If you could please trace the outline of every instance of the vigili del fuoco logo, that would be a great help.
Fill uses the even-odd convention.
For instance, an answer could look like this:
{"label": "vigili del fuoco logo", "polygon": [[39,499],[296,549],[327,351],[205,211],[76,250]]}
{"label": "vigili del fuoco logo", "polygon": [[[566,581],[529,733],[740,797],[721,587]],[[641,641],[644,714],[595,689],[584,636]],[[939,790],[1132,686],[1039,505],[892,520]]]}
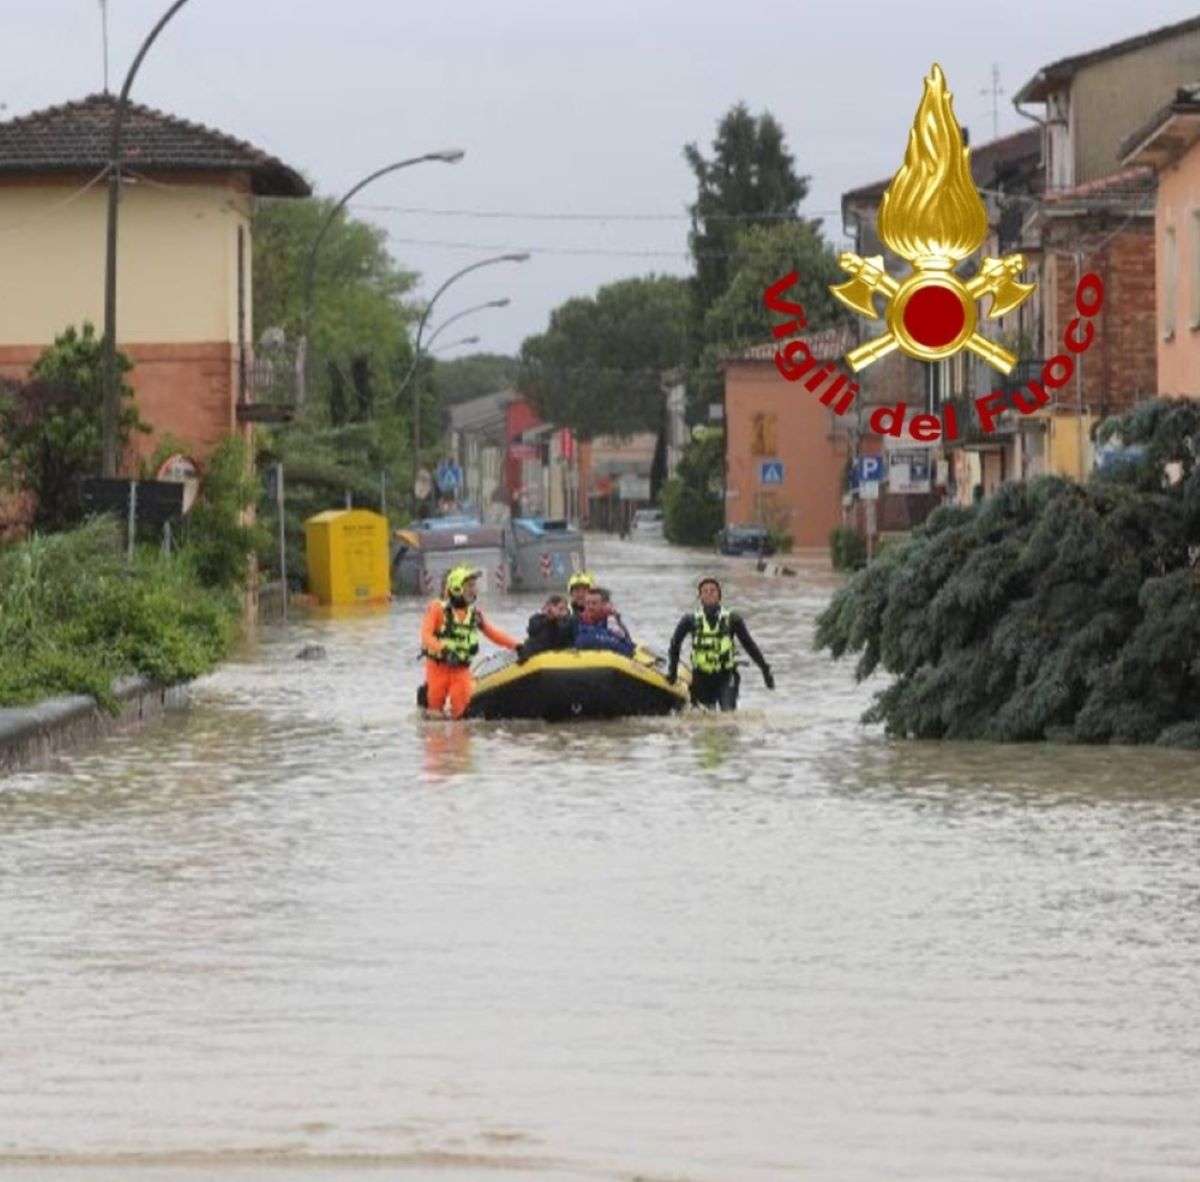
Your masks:
{"label": "vigili del fuoco logo", "polygon": [[[855,374],[894,350],[926,363],[943,360],[966,349],[1006,376],[1019,360],[1012,353],[980,332],[978,301],[990,296],[987,318],[996,319],[1016,309],[1032,295],[1037,285],[1018,281],[1028,262],[1023,254],[983,258],[976,275],[964,281],[954,270],[980,248],[989,233],[987,209],[970,176],[970,149],[964,145],[942,69],[934,63],[911,129],[905,159],[882,197],[876,221],[879,238],[913,268],[902,280],[887,274],[881,254],[865,259],[849,251],[840,255],[839,264],[851,278],[829,290],[846,308],[870,320],[883,320],[887,331],[845,353],[845,361]],[[1077,316],[1064,331],[1063,351],[1047,362],[1040,377],[1013,394],[1012,407],[1025,415],[1050,402],[1048,391],[1064,385],[1074,373],[1074,356],[1085,352],[1095,336],[1091,320],[1101,309],[1104,293],[1100,277],[1091,272],[1080,278],[1075,295]],[[776,351],[774,361],[783,378],[793,382],[807,376],[804,387],[815,393],[832,378],[819,400],[840,416],[849,408],[859,387],[829,363],[810,376],[815,361],[805,341],[793,339]],[[772,331],[777,341],[807,326],[802,305],[783,299],[783,292],[799,279],[795,270],[770,286],[763,295],[766,308],[792,317]],[[946,406],[943,423],[933,415],[916,415],[909,426],[915,440],[929,442],[958,436],[953,407]],[[899,436],[904,422],[905,404],[878,407],[869,418],[873,431]],[[1008,402],[1003,390],[974,399],[984,432],[989,432]],[[875,304],[877,295],[886,300],[882,317]]]}

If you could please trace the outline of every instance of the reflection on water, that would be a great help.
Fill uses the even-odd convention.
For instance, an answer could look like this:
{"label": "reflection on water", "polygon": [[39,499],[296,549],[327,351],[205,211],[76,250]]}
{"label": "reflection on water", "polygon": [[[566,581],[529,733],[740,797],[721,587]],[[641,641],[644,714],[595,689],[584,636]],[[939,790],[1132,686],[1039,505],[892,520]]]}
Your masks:
{"label": "reflection on water", "polygon": [[[810,648],[813,622],[836,582],[822,560],[795,559],[799,579],[766,579],[747,562],[601,541],[588,554],[639,639],[663,649],[702,572],[715,567],[778,674],[775,694],[746,677],[740,713],[569,724],[423,721],[414,705],[420,603],[313,618],[264,631],[238,661],[196,687],[190,711],[0,786],[0,1175],[34,1179],[251,1178],[266,1165],[323,1182],[383,1173],[460,1178],[718,1180],[850,1179],[1161,1180],[1200,1177],[1200,881],[1195,756],[1178,752],[894,743],[857,722],[871,692]],[[500,626],[518,629],[541,596],[491,602]],[[325,660],[295,659],[310,642],[324,646]]]}

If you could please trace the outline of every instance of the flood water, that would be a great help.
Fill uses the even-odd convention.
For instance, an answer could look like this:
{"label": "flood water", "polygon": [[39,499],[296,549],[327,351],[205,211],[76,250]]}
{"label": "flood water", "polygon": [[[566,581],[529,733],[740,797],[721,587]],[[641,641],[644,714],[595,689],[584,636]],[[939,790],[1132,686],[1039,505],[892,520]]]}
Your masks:
{"label": "flood water", "polygon": [[[663,648],[701,573],[716,568],[778,674],[774,695],[747,669],[740,714],[568,725],[420,722],[414,704],[419,605],[264,629],[238,660],[196,686],[189,710],[37,772],[0,780],[0,1177],[34,1180],[443,1177],[453,1182],[687,1182],[922,1179],[1152,1182],[1200,1178],[1200,762],[1194,753],[898,743],[857,722],[873,690],[811,648],[813,621],[837,583],[823,556],[793,560],[797,578],[764,578],[751,563],[646,543],[589,539],[588,558],[639,638]],[[538,601],[513,597],[491,606],[498,623],[517,631]],[[309,642],[325,645],[325,662],[294,659]]]}

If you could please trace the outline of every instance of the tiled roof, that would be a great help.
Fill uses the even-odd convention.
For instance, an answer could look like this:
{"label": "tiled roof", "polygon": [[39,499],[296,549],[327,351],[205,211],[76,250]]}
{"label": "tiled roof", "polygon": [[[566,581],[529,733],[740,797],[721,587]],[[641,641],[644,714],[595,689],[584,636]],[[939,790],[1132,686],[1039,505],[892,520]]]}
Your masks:
{"label": "tiled roof", "polygon": [[[808,346],[813,357],[819,360],[834,360],[856,345],[857,341],[853,325],[842,323],[828,328],[790,338],[803,340]],[[725,363],[740,361],[758,361],[773,362],[776,352],[788,342],[774,341],[753,346],[723,359]]]}
{"label": "tiled roof", "polygon": [[[301,197],[311,195],[311,187],[296,171],[253,145],[217,131],[138,104],[128,103],[122,130],[122,162],[132,167],[161,171],[210,170],[250,173],[254,192],[260,195]],[[117,104],[117,97],[104,92],[0,123],[0,175],[24,175],[102,169],[108,162],[111,123]]]}
{"label": "tiled roof", "polygon": [[[970,148],[970,159],[972,176],[976,185],[984,184],[1006,165],[1027,158],[1040,158],[1041,146],[1041,133],[1039,128],[1032,127]],[[842,197],[843,207],[849,203],[868,201],[877,202],[892,181],[894,174],[845,193]]]}
{"label": "tiled roof", "polygon": [[1156,190],[1155,170],[1142,166],[1133,166],[1072,187],[1048,191],[1042,199],[1047,204],[1072,203],[1092,199],[1103,199],[1142,198]]}
{"label": "tiled roof", "polygon": [[[1200,83],[1178,88],[1174,100],[1158,110],[1140,127],[1125,139],[1118,151],[1118,159],[1126,163],[1149,149],[1150,154],[1169,155],[1186,147],[1197,137],[1194,133],[1181,136],[1170,132],[1159,142],[1160,138],[1176,116],[1182,116],[1180,127],[1191,124],[1193,132],[1200,116]],[[1144,158],[1139,162],[1152,163]]]}
{"label": "tiled roof", "polygon": [[1043,102],[1048,92],[1058,84],[1068,81],[1081,69],[1108,58],[1120,56],[1188,32],[1200,29],[1200,15],[1140,34],[1098,49],[1060,59],[1041,69],[1015,94],[1014,103]]}

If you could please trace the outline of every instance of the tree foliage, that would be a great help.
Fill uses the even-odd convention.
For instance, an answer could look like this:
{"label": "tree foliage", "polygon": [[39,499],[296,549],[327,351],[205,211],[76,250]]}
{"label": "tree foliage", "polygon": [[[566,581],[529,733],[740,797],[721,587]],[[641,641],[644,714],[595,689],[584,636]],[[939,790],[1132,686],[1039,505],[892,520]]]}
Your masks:
{"label": "tree foliage", "polygon": [[1100,435],[1142,447],[1141,457],[1078,484],[1055,476],[1009,485],[978,506],[939,508],[906,544],[891,547],[840,591],[818,621],[816,644],[836,657],[859,652],[857,675],[861,680],[882,667],[896,678],[876,699],[864,721],[883,721],[890,733],[926,738],[963,738],[1200,745],[1200,466],[1200,403],[1159,399],[1105,424]]}
{"label": "tree foliage", "polygon": [[515,386],[518,381],[521,367],[519,359],[500,354],[477,353],[445,361],[436,362],[432,375],[433,387],[442,406],[446,407]]}
{"label": "tree foliage", "polygon": [[663,373],[682,364],[686,356],[689,297],[686,282],[674,276],[626,279],[600,288],[595,296],[570,299],[552,312],[548,331],[526,339],[522,347],[521,391],[545,420],[570,427],[585,437],[603,434],[627,435],[640,431],[659,431],[664,400]]}
{"label": "tree foliage", "polygon": [[723,487],[724,437],[722,431],[707,429],[698,437],[689,442],[680,461],[676,476],[664,485],[662,496],[664,535],[667,540],[678,544],[695,545],[710,545],[724,520]]}
{"label": "tree foliage", "polygon": [[736,104],[722,117],[712,144],[712,158],[706,158],[695,143],[686,144],[683,152],[697,182],[697,198],[690,208],[692,226],[689,241],[695,262],[695,278],[700,314],[704,314],[725,292],[736,268],[730,257],[735,253],[738,232],[753,225],[773,226],[781,218],[794,217],[808,192],[809,177],[796,174],[794,159],[786,147],[783,129],[770,113],[754,117],[743,103]]}
{"label": "tree foliage", "polygon": [[[351,367],[365,360],[373,378],[390,395],[409,367],[413,353],[408,330],[416,315],[405,299],[415,285],[416,275],[399,267],[386,250],[386,233],[380,228],[348,216],[343,208],[336,214],[318,248],[313,271],[312,314],[309,348],[312,355],[310,400],[327,409],[333,383],[349,386]],[[328,199],[261,201],[254,217],[254,322],[257,333],[272,327],[282,328],[289,340],[297,340],[303,335],[305,308],[305,277],[310,248],[335,202]]]}
{"label": "tree foliage", "polygon": [[[0,391],[0,468],[7,488],[33,493],[35,504],[32,528],[41,532],[54,532],[80,521],[83,515],[81,483],[82,477],[100,474],[103,455],[103,341],[89,321],[79,330],[70,325],[32,365],[27,383],[9,382]],[[123,404],[119,416],[118,447],[125,448],[133,431],[147,432],[151,428],[141,420],[133,401],[134,390],[124,378],[133,368],[132,362],[118,350],[117,359],[119,391]]]}

